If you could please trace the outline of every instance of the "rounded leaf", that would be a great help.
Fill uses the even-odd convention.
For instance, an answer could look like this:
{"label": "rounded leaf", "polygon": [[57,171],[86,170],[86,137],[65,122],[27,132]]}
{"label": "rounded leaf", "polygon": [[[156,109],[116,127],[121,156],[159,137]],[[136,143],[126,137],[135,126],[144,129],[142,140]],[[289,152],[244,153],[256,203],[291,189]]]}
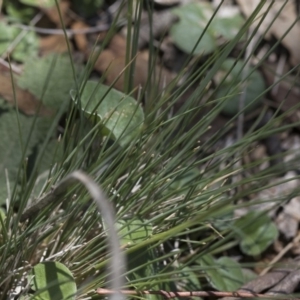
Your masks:
{"label": "rounded leaf", "polygon": [[244,216],[237,220],[234,224],[233,229],[236,233],[238,238],[240,241],[240,247],[243,252],[248,255],[255,256],[261,254],[269,246],[275,241],[278,236],[278,231],[275,225],[267,215],[261,212],[257,211],[253,211]]}
{"label": "rounded leaf", "polygon": [[[33,56],[27,58],[24,67],[24,71],[18,80],[18,85],[22,88],[31,92],[39,99],[43,99],[43,103],[45,106],[58,111],[62,105],[66,104],[66,101],[70,101],[69,91],[73,88],[75,83],[72,68],[69,57],[63,54],[53,54],[40,58]],[[76,73],[78,73],[81,67],[74,65]]]}
{"label": "rounded leaf", "polygon": [[[140,247],[133,252],[127,254],[127,267],[128,273],[127,277],[129,282],[136,281],[137,279],[141,280],[150,276],[154,276],[158,272],[156,264],[152,261],[157,261],[157,256],[155,250],[148,246],[143,246],[143,242],[149,238],[152,234],[152,225],[145,220],[135,217],[132,218],[117,220],[117,227],[119,230],[119,234],[121,242],[122,247],[128,248],[134,245],[139,245]],[[157,287],[152,285],[152,288],[160,289],[162,288],[158,283]]]}
{"label": "rounded leaf", "polygon": [[[213,6],[209,3],[200,2],[195,2],[173,10],[173,13],[181,19],[171,27],[170,33],[174,42],[178,48],[189,54],[193,52],[193,54],[207,54],[214,51],[220,43],[220,38],[222,38],[225,42],[235,38],[244,21],[242,17],[238,12],[234,12],[229,15],[226,13],[222,12],[222,7],[213,18],[210,24],[209,24],[214,12]],[[206,29],[207,23],[209,25]]]}
{"label": "rounded leaf", "polygon": [[[264,80],[261,74],[257,71],[250,67],[247,72],[250,76],[245,76],[243,68],[244,68],[244,61],[237,61],[234,59],[227,59],[222,65],[220,70],[216,77],[217,84],[222,82],[222,81],[229,71],[230,73],[225,80],[218,89],[217,94],[217,98],[225,98],[220,101],[224,101],[222,111],[225,114],[229,116],[233,116],[239,113],[239,103],[241,98],[241,94],[245,93],[244,103],[245,113],[250,112],[261,104],[261,96],[265,90],[265,85]],[[242,81],[242,77],[246,78],[244,83]],[[231,71],[230,71],[231,67],[235,64],[235,65]]]}
{"label": "rounded leaf", "polygon": [[[111,134],[111,137],[118,141],[121,146],[123,146],[130,142],[140,130],[144,120],[144,115],[141,107],[135,99],[105,85],[92,81],[87,81],[86,85],[80,98],[82,109],[89,118],[92,113],[95,113],[98,119],[102,122],[103,126],[102,134],[107,135]],[[72,89],[71,94],[73,101],[77,101],[77,93]]]}
{"label": "rounded leaf", "polygon": [[214,260],[214,259],[211,255],[207,254],[202,257],[199,262],[204,267],[204,271],[206,275],[207,280],[211,283],[212,286],[218,290],[225,291],[234,291],[239,289],[245,282],[243,273],[241,268],[239,264],[235,261],[228,257],[222,257],[218,260]]}
{"label": "rounded leaf", "polygon": [[195,291],[197,290],[201,290],[201,285],[199,279],[197,275],[193,270],[193,269],[187,266],[183,267],[178,274],[178,276],[180,279],[180,284],[182,284],[183,285],[185,290]]}
{"label": "rounded leaf", "polygon": [[48,262],[43,262],[36,265],[31,271],[29,275],[29,281],[31,285],[32,290],[36,292],[31,299],[38,300],[65,300],[69,299],[70,300],[75,299],[75,295],[77,291],[76,284],[72,274],[66,266],[59,262],[50,261]]}
{"label": "rounded leaf", "polygon": [[[175,23],[171,28],[170,33],[173,40],[177,47],[183,51],[189,54],[194,50],[193,54],[209,53],[215,50],[217,45],[216,41],[212,35],[207,31],[203,33],[204,29],[209,20],[212,15],[212,9],[210,5],[201,5],[198,3],[192,3],[173,10],[173,13],[180,18],[179,22]],[[201,40],[197,45],[195,49],[194,48],[199,39],[202,34],[203,34]]]}
{"label": "rounded leaf", "polygon": [[117,221],[117,226],[119,229],[119,235],[123,244],[128,244],[132,245],[143,241],[150,237],[152,234],[152,226],[141,219],[137,218],[133,218],[135,219],[121,220]]}

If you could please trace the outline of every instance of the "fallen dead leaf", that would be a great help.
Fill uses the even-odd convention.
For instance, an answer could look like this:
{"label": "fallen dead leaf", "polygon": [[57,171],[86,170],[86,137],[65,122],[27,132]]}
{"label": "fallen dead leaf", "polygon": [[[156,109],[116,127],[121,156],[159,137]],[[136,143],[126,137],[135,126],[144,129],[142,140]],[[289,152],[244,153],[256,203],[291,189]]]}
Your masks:
{"label": "fallen dead leaf", "polygon": [[[292,65],[296,65],[300,63],[300,53],[299,49],[300,41],[300,23],[298,20],[294,25],[292,24],[298,19],[296,4],[295,1],[274,1],[268,0],[265,4],[263,8],[260,12],[260,15],[253,24],[253,26],[257,26],[269,6],[273,2],[272,8],[268,11],[267,15],[263,21],[259,26],[258,31],[262,34],[270,27],[266,34],[264,34],[265,38],[270,38],[273,34],[277,39],[281,39],[285,34],[285,36],[282,40],[282,44],[289,50],[290,54],[290,61]],[[259,0],[237,0],[238,3],[243,13],[248,17],[252,14],[261,1]],[[293,27],[291,29],[289,28],[293,25]],[[283,8],[281,11],[282,6]]]}
{"label": "fallen dead leaf", "polygon": [[[41,9],[48,17],[57,27],[57,28],[61,28],[62,27],[59,12],[55,4],[53,7],[49,8],[42,8],[41,6]],[[65,26],[69,25],[71,19],[67,14],[68,10],[70,6],[70,2],[68,1],[59,1],[58,6],[59,4],[59,9]]]}
{"label": "fallen dead leaf", "polygon": [[[299,282],[300,273],[299,270],[293,270],[293,268],[275,269],[268,273],[264,275],[258,277],[247,283],[240,288],[237,292],[241,292],[250,291],[254,293],[259,293],[267,290],[266,295],[290,294],[290,293],[294,292]],[[243,300],[240,297],[236,298],[229,297],[225,297],[224,300]],[[297,262],[295,261],[289,263],[297,268]]]}
{"label": "fallen dead leaf", "polygon": [[[126,42],[124,38],[120,36],[116,35],[111,41],[107,49],[102,52],[98,58],[96,62],[94,67],[97,71],[102,73],[106,80],[106,84],[110,85],[114,84],[114,88],[124,92],[124,71],[126,68],[126,60],[125,56],[126,50]],[[136,90],[134,95],[137,96],[137,88],[145,86],[148,80],[148,64],[147,55],[144,53],[138,53],[134,61],[135,66],[134,81],[134,87]],[[160,91],[169,84],[173,77],[171,73],[166,69],[158,65],[157,64],[153,70],[155,79],[155,83]]]}
{"label": "fallen dead leaf", "polygon": [[[300,95],[300,84],[297,85],[297,78],[291,75],[289,75],[279,82],[273,87],[276,88],[276,93],[272,93],[272,97],[275,101],[274,100],[273,106],[280,109],[285,112],[290,112],[287,116],[291,121],[291,122],[296,123],[300,121],[300,107],[299,103]],[[277,65],[267,62],[262,65],[262,70],[266,80],[268,86],[273,85],[276,81],[276,71]],[[279,78],[281,77],[279,73]]]}
{"label": "fallen dead leaf", "polygon": [[109,46],[108,44],[108,49],[113,53],[115,57],[124,56],[126,55],[126,39],[122,36],[120,34],[116,34],[110,41]]}
{"label": "fallen dead leaf", "polygon": [[284,235],[286,239],[294,238],[297,235],[300,218],[300,197],[295,197],[288,202],[290,203],[285,204],[282,212],[280,213],[276,219],[276,223],[278,228],[283,235]]}
{"label": "fallen dead leaf", "polygon": [[13,85],[11,80],[11,76],[9,72],[0,72],[0,83],[1,81],[0,90],[0,95],[8,102],[15,105],[15,97],[17,104],[19,110],[28,115],[34,115],[38,112],[38,116],[51,116],[54,112],[42,105],[40,101],[32,94],[28,91],[20,88],[15,84]]}
{"label": "fallen dead leaf", "polygon": [[[68,51],[68,47],[65,36],[63,35],[52,35],[42,38],[40,38],[39,43],[39,47],[40,53],[42,56],[45,55],[52,53],[64,53]],[[71,43],[70,46],[72,46]]]}
{"label": "fallen dead leaf", "polygon": [[[149,42],[150,37],[158,38],[166,34],[174,22],[178,20],[178,17],[174,15],[170,10],[164,10],[159,12],[155,11],[153,12],[152,21],[150,24],[149,19],[149,15],[145,12],[142,16],[141,21],[139,25],[139,30],[138,49],[144,48]],[[127,27],[124,27],[122,32],[124,36],[127,36]],[[152,27],[150,32],[150,26]]]}
{"label": "fallen dead leaf", "polygon": [[[111,52],[108,51],[101,54],[97,61],[95,65],[95,69],[105,75],[107,84],[110,85],[119,77],[119,79],[114,83],[114,87],[120,91],[124,91],[124,71],[126,67],[125,62],[125,57],[123,56],[118,57],[114,58]],[[143,87],[145,86],[148,80],[148,61],[143,57],[138,55],[135,60],[134,88]],[[171,73],[165,69],[162,68],[157,65],[153,71],[155,75],[155,81],[157,85],[159,90],[161,90],[169,84],[172,79]],[[135,96],[137,96],[137,92],[136,90]],[[112,60],[108,59],[112,58]]]}
{"label": "fallen dead leaf", "polygon": [[276,178],[272,179],[269,183],[270,187],[266,189],[260,191],[257,195],[252,201],[260,201],[260,203],[247,207],[243,208],[239,208],[235,210],[235,217],[240,217],[246,214],[250,211],[267,211],[269,216],[274,217],[278,208],[279,203],[277,199],[282,199],[289,196],[293,191],[295,191],[300,184],[300,180],[294,178],[298,178],[297,177],[294,171],[289,171],[281,178]]}
{"label": "fallen dead leaf", "polygon": [[[86,52],[88,48],[88,41],[86,35],[87,34],[74,34],[74,39],[77,47],[82,53],[86,53]],[[71,25],[71,29],[75,30],[82,29],[86,29],[90,27],[82,21],[76,21]]]}

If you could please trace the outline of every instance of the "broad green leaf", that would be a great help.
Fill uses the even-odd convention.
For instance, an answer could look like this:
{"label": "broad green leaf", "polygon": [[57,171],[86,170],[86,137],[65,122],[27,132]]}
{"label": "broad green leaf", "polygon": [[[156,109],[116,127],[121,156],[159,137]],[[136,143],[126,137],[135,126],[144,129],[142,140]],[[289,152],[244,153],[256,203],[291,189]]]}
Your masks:
{"label": "broad green leaf", "polygon": [[[37,54],[38,48],[38,40],[37,35],[31,31],[26,33],[25,35],[12,51],[11,55],[13,59],[23,62],[27,60],[29,56]],[[21,30],[15,27],[9,25],[3,21],[0,21],[0,30],[1,34],[0,41],[0,55],[6,52],[11,44],[14,40],[21,32]]]}
{"label": "broad green leaf", "polygon": [[[253,70],[250,66],[247,71],[247,75],[243,73],[246,72],[246,69],[243,70],[244,61],[237,61],[233,59],[227,59],[222,65],[220,70],[215,79],[220,83],[234,65],[230,73],[227,77],[223,83],[218,89],[216,97],[219,98],[226,98],[224,101],[222,112],[230,116],[236,115],[239,111],[239,102],[241,98],[241,93],[246,93],[245,95],[244,102],[245,112],[251,112],[255,108],[261,104],[261,99],[266,87],[262,76],[257,70]],[[245,78],[245,82],[242,82],[242,78]]]}
{"label": "broad green leaf", "polygon": [[54,6],[55,6],[55,0],[20,0],[20,2],[27,5],[34,6],[40,8],[50,8]]}
{"label": "broad green leaf", "polygon": [[10,111],[1,115],[0,122],[0,132],[1,136],[0,147],[0,155],[1,159],[0,166],[0,204],[4,204],[8,194],[7,187],[7,181],[8,181],[11,189],[13,189],[18,180],[17,176],[20,164],[24,163],[22,160],[23,151],[26,144],[28,141],[28,146],[25,152],[25,159],[32,153],[33,149],[37,144],[37,143],[43,139],[49,127],[49,120],[44,118],[38,118],[36,125],[32,130],[32,126],[34,119],[33,117],[27,117],[21,114],[19,115],[20,131],[19,131],[17,115],[15,111],[11,110]]}
{"label": "broad green leaf", "polygon": [[247,283],[253,280],[258,276],[253,270],[244,268],[242,270],[244,279],[244,283]]}
{"label": "broad green leaf", "polygon": [[[57,139],[53,139],[48,143],[45,150],[42,155],[42,158],[39,164],[38,169],[39,173],[43,172],[52,168],[54,164],[61,161],[63,154],[63,146],[61,141],[60,143]],[[39,151],[41,151],[40,146],[38,150]]]}
{"label": "broad green leaf", "polygon": [[[54,166],[56,164],[62,160],[63,154],[63,147],[62,143],[57,141],[57,139],[52,139],[54,140],[50,140],[46,147],[44,152],[43,152],[41,160],[38,162],[37,171],[38,175],[36,179],[35,184],[32,190],[31,195],[37,197],[41,194],[42,191],[45,184],[47,183],[48,179],[49,173]],[[38,152],[42,151],[41,150],[41,146],[38,147]]]}
{"label": "broad green leaf", "polygon": [[204,271],[206,275],[207,279],[211,284],[212,286],[218,290],[225,291],[234,291],[240,288],[244,283],[244,278],[242,270],[239,264],[230,258],[228,257],[222,257],[218,260],[214,260],[214,259],[211,255],[207,254],[202,257],[199,261],[200,265],[204,267]]}
{"label": "broad green leaf", "polygon": [[[96,112],[96,118],[103,123],[103,128],[102,133],[104,136],[112,134],[112,138],[117,139],[120,145],[123,146],[130,142],[140,130],[144,120],[144,115],[142,109],[136,100],[112,88],[112,89],[106,86],[93,81],[88,81],[86,84],[80,99],[81,99],[81,106],[87,117],[90,117],[92,113]],[[77,95],[75,91],[71,91],[72,100],[77,101]]]}
{"label": "broad green leaf", "polygon": [[50,261],[37,264],[31,271],[28,279],[30,283],[32,290],[36,292],[31,299],[34,300],[65,300],[69,299],[70,300],[75,299],[75,295],[77,291],[76,284],[73,276],[69,269],[66,266],[59,262]]}
{"label": "broad green leaf", "polygon": [[235,232],[237,237],[240,241],[240,247],[243,252],[248,255],[255,256],[261,254],[269,246],[275,241],[278,236],[278,231],[275,225],[267,215],[261,212],[257,211],[253,211],[235,221],[232,228]]}
{"label": "broad green leaf", "polygon": [[13,104],[7,101],[3,98],[0,95],[0,107],[1,113],[6,112],[10,110],[15,106],[11,105]]}
{"label": "broad green leaf", "polygon": [[3,225],[6,218],[6,211],[5,213],[4,209],[0,208],[0,220],[1,218],[0,223],[0,233],[2,230],[2,223]]}
{"label": "broad green leaf", "polygon": [[29,295],[19,295],[21,296],[17,299],[20,300],[30,300],[31,299]]}
{"label": "broad green leaf", "polygon": [[24,23],[28,23],[34,16],[36,12],[36,11],[33,7],[29,7],[24,5],[18,1],[14,1],[8,0],[10,1],[3,1],[5,2],[4,4],[6,12],[10,17],[13,20]]}
{"label": "broad green leaf", "polygon": [[[214,51],[220,43],[220,38],[224,38],[224,41],[229,41],[235,37],[244,21],[241,15],[237,13],[227,16],[221,13],[216,14],[205,32],[204,31],[210,19],[213,15],[214,9],[210,3],[205,3],[191,3],[179,8],[174,9],[173,12],[175,14],[180,18],[179,22],[175,23],[172,27],[170,31],[172,38],[177,46],[183,51],[189,54],[194,50],[193,54],[206,54]],[[194,48],[199,39],[203,33],[201,40],[197,45],[195,49]]]}
{"label": "broad green leaf", "polygon": [[[159,273],[158,266],[157,262],[153,263],[156,258],[155,250],[147,246],[145,247],[141,246],[136,252],[130,253],[127,255],[128,273],[127,278],[129,279],[129,283],[134,280],[140,280],[149,277],[153,276]],[[152,235],[152,226],[141,219],[137,218],[134,218],[126,220],[120,220],[117,222],[117,226],[119,229],[119,235],[121,239],[123,247],[125,244],[126,246],[137,245],[141,243]],[[145,298],[153,300],[158,298],[155,296],[156,295],[150,295]],[[151,288],[160,289],[160,287],[155,286],[151,285]],[[149,286],[146,288],[150,288]]]}
{"label": "broad green leaf", "polygon": [[184,290],[189,291],[196,291],[201,290],[201,285],[198,277],[194,271],[189,267],[187,266],[183,268],[178,272],[178,276],[180,280],[180,285],[184,284],[183,285]]}
{"label": "broad green leaf", "polygon": [[[234,214],[232,210],[228,211],[228,209],[224,215],[221,215],[216,218],[212,220],[213,226],[217,228],[218,231],[222,231],[228,229],[228,227],[230,227],[232,223],[232,219],[234,218]],[[223,195],[222,198],[224,198],[224,201],[226,201],[227,197]]]}
{"label": "broad green leaf", "polygon": [[[27,59],[25,63],[24,71],[18,81],[18,85],[22,88],[28,90],[36,96],[37,98],[42,100],[44,105],[57,110],[69,100],[69,91],[74,85],[74,81],[72,68],[69,57],[66,55],[49,55],[42,58],[32,57]],[[78,71],[80,68],[74,68]]]}
{"label": "broad green leaf", "polygon": [[190,189],[189,188],[189,184],[194,182],[195,178],[197,178],[197,175],[198,177],[200,173],[198,169],[198,168],[194,167],[196,168],[191,169],[176,177],[175,179],[170,186],[170,189],[173,190],[183,191],[186,186],[186,190]]}
{"label": "broad green leaf", "polygon": [[120,220],[117,222],[117,226],[119,229],[119,235],[121,239],[122,243],[122,245],[133,245],[140,242],[144,241],[152,235],[152,227],[149,223],[145,223],[142,219],[134,218],[132,219],[124,220]]}
{"label": "broad green leaf", "polygon": [[0,209],[0,217],[3,222],[6,218],[6,214],[5,212],[1,207]]}

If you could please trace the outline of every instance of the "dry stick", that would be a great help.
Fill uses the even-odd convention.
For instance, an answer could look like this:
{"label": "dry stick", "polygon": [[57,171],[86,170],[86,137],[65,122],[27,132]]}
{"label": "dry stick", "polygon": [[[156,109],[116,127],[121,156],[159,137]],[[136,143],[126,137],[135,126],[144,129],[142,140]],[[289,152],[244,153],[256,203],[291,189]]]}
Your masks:
{"label": "dry stick", "polygon": [[112,293],[111,300],[122,300],[126,297],[119,292],[124,283],[125,263],[125,257],[121,249],[117,232],[115,227],[116,221],[115,215],[112,207],[110,203],[106,198],[99,187],[96,182],[83,172],[81,171],[74,171],[54,187],[51,192],[47,194],[35,204],[28,208],[20,217],[20,221],[24,221],[54,201],[59,201],[59,197],[65,193],[71,185],[77,181],[79,181],[83,184],[90,194],[95,202],[107,227],[107,233],[109,244],[109,254],[110,252],[112,257],[110,260],[111,288],[116,292]]}
{"label": "dry stick", "polygon": [[[68,37],[70,37],[76,34],[84,34],[95,33],[109,30],[110,26],[109,24],[102,24],[97,26],[89,28],[81,29],[66,29],[66,33]],[[33,31],[37,33],[45,34],[58,35],[63,35],[65,34],[64,30],[60,29],[52,29],[29,26],[20,24],[16,24],[12,26],[22,29],[26,31]]]}
{"label": "dry stick", "polygon": [[[120,292],[125,295],[160,295],[168,299],[179,297],[223,297],[230,297],[251,298],[255,297],[258,298],[267,299],[296,300],[300,300],[299,298],[293,298],[289,296],[285,295],[272,295],[260,294],[248,292],[231,292],[209,291],[201,291],[179,292],[172,292],[160,290],[158,291],[151,291],[147,290],[143,291],[125,290],[121,290]],[[99,288],[95,291],[100,295],[108,295],[116,293],[114,290]]]}
{"label": "dry stick", "polygon": [[276,263],[294,246],[300,242],[300,231],[297,236],[287,245],[274,257],[270,263],[270,266],[266,267],[262,272],[261,270],[260,276],[264,275],[269,272],[269,270],[273,268],[274,264]]}

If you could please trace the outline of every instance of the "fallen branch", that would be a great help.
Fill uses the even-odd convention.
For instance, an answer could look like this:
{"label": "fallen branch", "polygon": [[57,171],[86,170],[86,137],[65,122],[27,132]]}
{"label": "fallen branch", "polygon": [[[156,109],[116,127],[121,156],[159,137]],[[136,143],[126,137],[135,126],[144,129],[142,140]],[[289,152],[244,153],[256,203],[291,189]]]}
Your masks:
{"label": "fallen branch", "polygon": [[155,291],[151,291],[147,290],[143,291],[127,290],[121,290],[117,292],[109,289],[98,288],[96,291],[98,295],[108,295],[118,293],[125,295],[160,295],[168,299],[179,297],[213,297],[218,298],[228,297],[251,298],[255,297],[258,298],[267,299],[296,300],[300,300],[300,298],[294,298],[290,296],[286,295],[276,295],[260,294],[252,292],[234,292],[212,291],[201,291],[179,292],[170,292],[161,290]]}

